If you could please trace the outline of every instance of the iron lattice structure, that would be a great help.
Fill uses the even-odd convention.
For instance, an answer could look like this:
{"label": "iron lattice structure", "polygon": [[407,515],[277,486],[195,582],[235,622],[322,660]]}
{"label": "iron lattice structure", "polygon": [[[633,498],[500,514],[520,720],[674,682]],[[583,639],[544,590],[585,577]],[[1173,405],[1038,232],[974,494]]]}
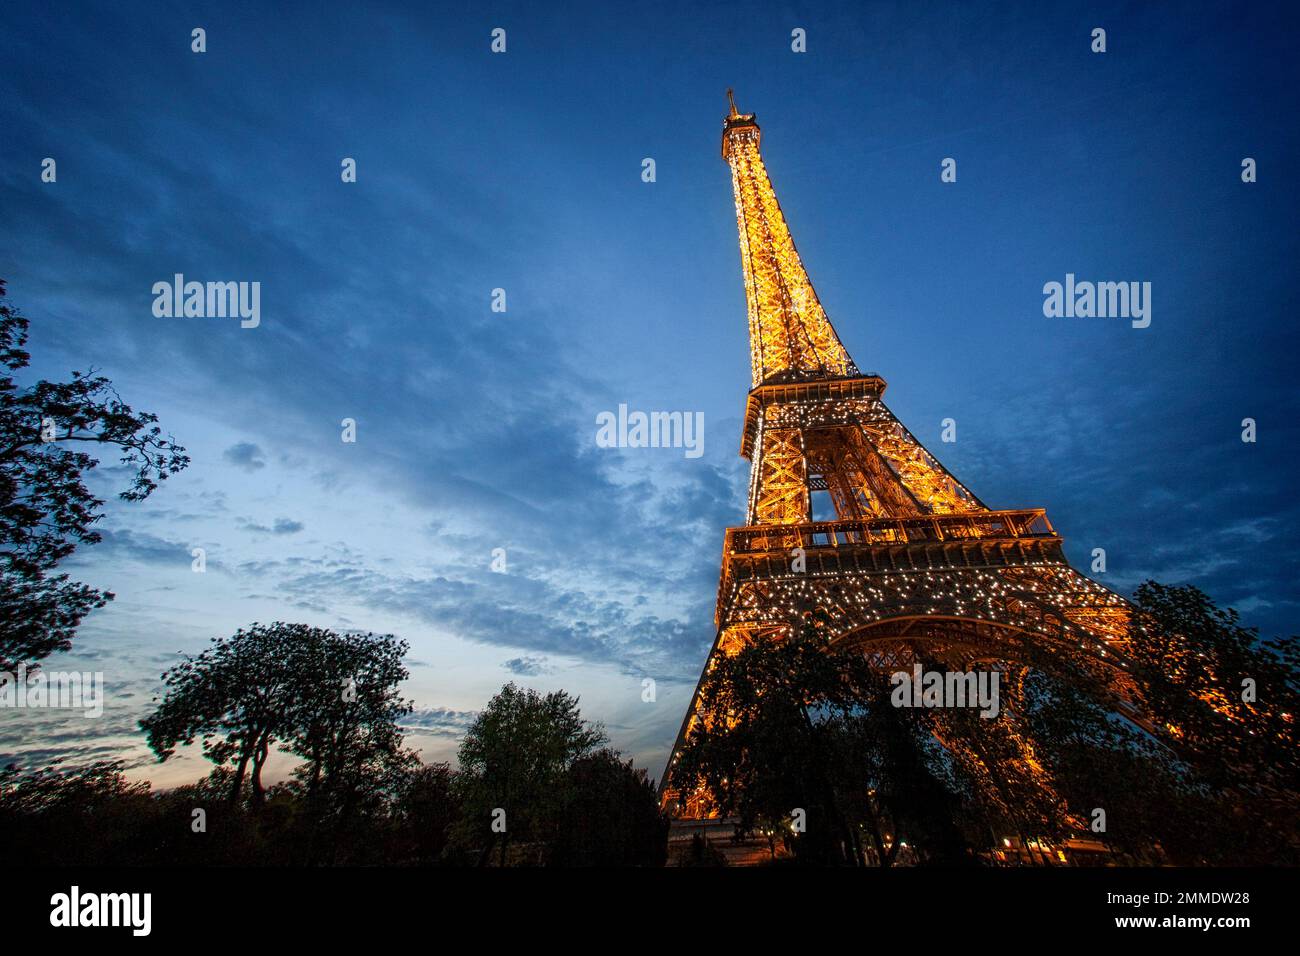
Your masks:
{"label": "iron lattice structure", "polygon": [[[883,404],[884,379],[859,372],[831,324],[801,262],[760,154],[760,132],[754,114],[741,114],[733,101],[723,126],[722,153],[731,171],[749,323],[753,385],[746,402],[741,452],[751,463],[746,526],[726,529],[715,617],[718,633],[700,682],[718,657],[755,640],[780,639],[814,608],[836,642],[847,642],[892,671],[922,658],[962,669],[984,660],[1011,665],[1028,651],[1082,653],[1114,667],[1120,684],[1129,613],[1128,602],[1071,568],[1044,510],[991,510],[944,468]],[[666,769],[662,786],[664,805],[677,810],[679,789],[691,784],[672,780],[676,754],[696,721],[712,719],[699,711],[697,687]],[[707,793],[687,793],[685,816],[709,813]],[[833,520],[813,520],[819,493]]]}

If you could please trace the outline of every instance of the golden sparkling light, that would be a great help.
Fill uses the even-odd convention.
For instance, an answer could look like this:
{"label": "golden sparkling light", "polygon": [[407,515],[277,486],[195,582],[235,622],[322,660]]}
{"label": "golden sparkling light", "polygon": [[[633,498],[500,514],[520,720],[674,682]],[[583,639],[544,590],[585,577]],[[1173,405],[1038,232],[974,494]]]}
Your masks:
{"label": "golden sparkling light", "polygon": [[[1031,645],[1074,649],[1122,668],[1130,616],[1128,602],[1070,567],[1043,510],[990,511],[917,441],[880,399],[886,384],[877,376],[860,374],[824,312],[797,253],[759,151],[760,133],[753,116],[733,110],[724,125],[723,152],[731,171],[749,323],[753,384],[746,407],[742,454],[751,459],[747,526],[726,530],[716,613],[718,639],[703,674],[748,643],[788,635],[812,610],[820,611],[834,641],[851,641],[881,667],[897,666],[917,641],[936,642],[986,660],[1013,660]],[[675,810],[678,783],[671,779],[679,747],[696,726],[735,721],[736,714],[703,714],[693,697],[670,762],[663,801]],[[688,790],[687,815],[710,813],[707,791],[693,781],[679,784]],[[813,522],[813,495],[827,492],[837,519]],[[1021,757],[1032,772],[1041,772],[1030,748]]]}

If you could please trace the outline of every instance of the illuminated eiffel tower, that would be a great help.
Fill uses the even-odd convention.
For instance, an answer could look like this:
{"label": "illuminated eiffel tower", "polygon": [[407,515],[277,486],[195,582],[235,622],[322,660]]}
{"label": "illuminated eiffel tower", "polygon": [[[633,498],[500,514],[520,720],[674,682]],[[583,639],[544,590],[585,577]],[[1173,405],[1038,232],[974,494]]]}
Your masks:
{"label": "illuminated eiffel tower", "polygon": [[[754,114],[740,114],[733,99],[723,127],[722,154],[731,170],[748,312],[753,386],[748,394],[740,453],[751,462],[746,526],[726,529],[715,617],[718,632],[704,674],[716,659],[750,642],[787,636],[806,613],[817,610],[833,641],[859,648],[883,668],[908,671],[919,655],[965,669],[980,661],[1014,661],[1030,641],[1037,650],[1079,652],[1113,664],[1121,659],[1128,620],[1127,602],[1071,568],[1043,509],[991,511],[940,464],[883,404],[884,379],[858,371],[825,313],[800,260],[760,154],[760,132]],[[698,708],[698,686],[663,777],[663,803],[675,811],[680,788],[687,789],[686,817],[708,815],[708,794],[672,777],[677,752],[697,721],[711,719]],[[824,509],[834,520],[813,520]]]}

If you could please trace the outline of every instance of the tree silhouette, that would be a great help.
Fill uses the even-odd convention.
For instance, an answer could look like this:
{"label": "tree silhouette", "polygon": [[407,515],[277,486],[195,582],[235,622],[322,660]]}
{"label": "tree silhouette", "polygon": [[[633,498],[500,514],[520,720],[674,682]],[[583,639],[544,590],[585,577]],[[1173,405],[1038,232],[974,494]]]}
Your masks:
{"label": "tree silhouette", "polygon": [[1267,862],[1283,858],[1300,863],[1300,644],[1295,637],[1261,640],[1256,628],[1241,627],[1236,610],[1219,608],[1196,587],[1169,587],[1148,580],[1135,591],[1137,611],[1130,635],[1133,676],[1149,714],[1151,732],[1180,758],[1201,797],[1214,804],[1212,809],[1201,808],[1202,830],[1211,822],[1203,842],[1207,852],[1242,861]]}
{"label": "tree silhouette", "polygon": [[667,853],[668,820],[660,810],[654,787],[647,778],[645,770],[634,768],[631,760],[623,761],[615,751],[605,748],[572,761],[568,771],[565,796],[548,862],[555,866],[595,866],[664,865]]}
{"label": "tree silhouette", "polygon": [[[153,413],[137,413],[119,398],[110,380],[91,371],[73,372],[70,382],[39,381],[21,388],[13,375],[29,365],[30,355],[24,350],[30,322],[12,307],[0,301],[0,669],[7,670],[69,648],[76,629],[86,614],[112,600],[113,595],[51,572],[81,544],[94,544],[102,538],[92,527],[101,519],[103,501],[91,494],[82,479],[100,463],[86,448],[100,446],[120,452],[119,463],[135,470],[129,487],[119,494],[123,500],[138,501],[148,497],[160,481],[182,470],[190,460],[170,436],[164,437]],[[0,279],[0,298],[6,294],[5,283]]]}
{"label": "tree silhouette", "polygon": [[266,796],[261,774],[272,747],[278,744],[306,761],[299,774],[313,799],[329,794],[343,824],[365,789],[379,785],[391,762],[411,759],[402,752],[398,719],[411,709],[395,689],[409,674],[400,662],[408,646],[390,635],[339,634],[305,625],[276,622],[269,625],[254,624],[229,638],[213,640],[210,647],[163,673],[165,693],[154,712],[139,723],[158,759],[167,760],[177,748],[201,738],[204,755],[219,767],[232,766],[228,799],[239,801],[246,776],[251,781],[251,805],[259,808]]}
{"label": "tree silhouette", "polygon": [[[342,634],[301,625],[287,625],[285,636],[290,645],[287,660],[299,684],[281,732],[282,750],[304,760],[293,775],[303,785],[309,829],[308,854],[323,833],[344,834],[357,818],[375,815],[389,796],[407,787],[406,772],[419,764],[416,753],[404,749],[400,719],[411,711],[411,704],[400,696],[398,685],[410,675],[402,662],[409,645],[389,635],[379,636],[351,632]],[[338,839],[325,841],[337,847]]]}
{"label": "tree silhouette", "polygon": [[1210,784],[1247,790],[1263,795],[1293,793],[1300,788],[1300,734],[1297,729],[1300,706],[1300,642],[1296,638],[1261,641],[1257,629],[1240,627],[1236,610],[1217,608],[1208,596],[1195,587],[1170,587],[1147,581],[1136,590],[1137,614],[1131,634],[1134,674],[1158,736],[1187,759]]}
{"label": "tree silhouette", "polygon": [[[479,865],[484,864],[495,843],[499,848],[501,866],[506,864],[508,845],[513,841],[549,844],[555,839],[560,813],[566,802],[571,782],[567,775],[575,761],[587,756],[607,741],[602,728],[582,720],[577,699],[560,690],[543,696],[534,690],[519,688],[512,682],[505,685],[471,724],[459,749],[460,785],[464,814],[459,832],[460,840],[480,848]],[[504,828],[492,829],[494,820],[504,823]]]}
{"label": "tree silhouette", "polygon": [[[861,863],[862,849],[855,809],[866,816],[876,813],[876,805],[866,797],[873,786],[864,771],[872,759],[862,753],[861,715],[870,702],[875,677],[862,655],[830,652],[822,634],[810,623],[784,639],[755,641],[729,656],[718,657],[700,687],[701,711],[720,717],[696,722],[681,749],[674,772],[676,779],[701,782],[713,795],[720,813],[736,816],[741,832],[786,830],[795,807],[805,810],[808,829],[794,843],[804,858],[825,862]],[[855,772],[844,765],[845,759],[863,760]]]}
{"label": "tree silhouette", "polygon": [[455,774],[446,762],[412,768],[397,792],[394,803],[395,831],[392,862],[426,865],[438,863],[449,844],[452,831],[462,814],[456,793]]}

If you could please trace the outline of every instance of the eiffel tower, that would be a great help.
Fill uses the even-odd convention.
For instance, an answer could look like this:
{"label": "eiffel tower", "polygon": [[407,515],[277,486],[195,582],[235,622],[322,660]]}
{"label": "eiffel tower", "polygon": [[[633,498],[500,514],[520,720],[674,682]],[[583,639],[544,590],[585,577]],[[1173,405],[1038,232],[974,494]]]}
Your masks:
{"label": "eiffel tower", "polygon": [[[722,155],[731,170],[749,326],[753,386],[747,396],[740,454],[751,462],[746,526],[726,529],[715,617],[717,636],[700,682],[715,660],[753,641],[780,639],[816,608],[835,642],[859,649],[882,668],[907,671],[920,656],[964,669],[979,661],[1015,661],[1031,641],[1036,650],[1080,652],[1115,669],[1120,684],[1129,613],[1126,601],[1072,569],[1043,509],[991,510],[942,466],[883,403],[884,379],[859,371],[831,325],[801,262],[760,153],[760,130],[754,113],[739,113],[729,89],[730,109],[723,126]],[[672,777],[677,753],[701,714],[698,685],[663,776],[664,807],[689,818],[709,815],[708,794]],[[680,790],[686,789],[684,814],[677,809]]]}

